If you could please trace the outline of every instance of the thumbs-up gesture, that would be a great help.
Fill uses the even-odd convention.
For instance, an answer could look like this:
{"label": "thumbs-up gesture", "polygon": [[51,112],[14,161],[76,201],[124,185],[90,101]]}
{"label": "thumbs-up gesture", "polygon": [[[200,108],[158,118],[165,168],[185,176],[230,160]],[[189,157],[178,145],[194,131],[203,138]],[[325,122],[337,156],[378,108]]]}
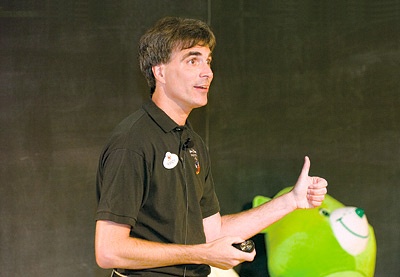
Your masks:
{"label": "thumbs-up gesture", "polygon": [[306,155],[305,159],[304,164],[299,177],[294,187],[291,192],[293,196],[297,206],[297,208],[304,209],[317,207],[321,205],[327,192],[327,187],[328,183],[325,179],[318,177],[313,177],[309,176],[310,162],[309,158]]}

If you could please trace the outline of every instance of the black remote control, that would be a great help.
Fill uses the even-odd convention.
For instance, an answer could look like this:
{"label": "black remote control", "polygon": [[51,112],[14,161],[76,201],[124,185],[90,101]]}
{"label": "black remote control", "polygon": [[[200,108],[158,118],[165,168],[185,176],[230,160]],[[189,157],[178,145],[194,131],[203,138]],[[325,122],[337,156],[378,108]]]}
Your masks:
{"label": "black remote control", "polygon": [[234,247],[242,251],[247,252],[249,253],[253,251],[255,247],[255,243],[251,240],[247,240],[241,243],[233,244]]}

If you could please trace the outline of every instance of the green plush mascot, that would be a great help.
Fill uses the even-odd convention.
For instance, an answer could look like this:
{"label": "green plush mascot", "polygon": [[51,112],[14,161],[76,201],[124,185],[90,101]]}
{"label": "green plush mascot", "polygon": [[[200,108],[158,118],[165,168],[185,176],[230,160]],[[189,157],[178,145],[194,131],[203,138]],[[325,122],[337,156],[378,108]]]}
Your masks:
{"label": "green plush mascot", "polygon": [[[321,207],[305,210],[296,210],[268,227],[264,230],[268,259],[268,268],[270,276],[275,277],[374,277],[376,254],[376,241],[373,228],[369,224],[363,210],[359,208],[345,206],[327,194]],[[258,195],[253,201],[253,206],[258,206],[272,199]],[[287,188],[276,194],[278,196],[287,192],[292,188]]]}

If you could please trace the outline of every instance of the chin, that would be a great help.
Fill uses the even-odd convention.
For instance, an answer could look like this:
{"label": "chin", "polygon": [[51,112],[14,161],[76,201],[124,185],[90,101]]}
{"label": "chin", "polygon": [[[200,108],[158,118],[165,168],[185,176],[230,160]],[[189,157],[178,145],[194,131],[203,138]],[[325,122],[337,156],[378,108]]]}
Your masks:
{"label": "chin", "polygon": [[193,104],[194,108],[198,108],[203,107],[207,105],[208,101],[206,98],[205,100],[199,101],[197,101]]}

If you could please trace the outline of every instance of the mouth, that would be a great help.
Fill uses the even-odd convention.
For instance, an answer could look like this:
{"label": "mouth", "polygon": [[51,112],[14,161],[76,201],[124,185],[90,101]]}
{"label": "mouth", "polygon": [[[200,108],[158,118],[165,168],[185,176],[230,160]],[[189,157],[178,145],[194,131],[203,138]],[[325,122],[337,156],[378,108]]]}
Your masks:
{"label": "mouth", "polygon": [[205,85],[195,85],[194,88],[204,90],[208,90],[210,86],[207,84],[203,84]]}

